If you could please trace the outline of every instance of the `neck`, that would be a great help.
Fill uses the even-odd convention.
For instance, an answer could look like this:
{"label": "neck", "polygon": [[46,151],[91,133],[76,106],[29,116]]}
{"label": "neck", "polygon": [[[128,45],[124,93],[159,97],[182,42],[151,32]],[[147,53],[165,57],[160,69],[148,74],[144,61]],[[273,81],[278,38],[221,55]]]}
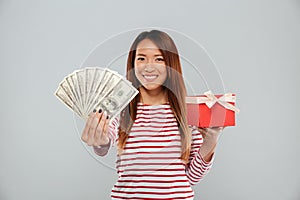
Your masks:
{"label": "neck", "polygon": [[158,105],[163,104],[167,102],[168,102],[167,92],[166,89],[162,88],[161,88],[157,90],[147,90],[146,88],[142,87],[141,86],[140,91],[141,99],[140,99],[142,103],[152,105]]}

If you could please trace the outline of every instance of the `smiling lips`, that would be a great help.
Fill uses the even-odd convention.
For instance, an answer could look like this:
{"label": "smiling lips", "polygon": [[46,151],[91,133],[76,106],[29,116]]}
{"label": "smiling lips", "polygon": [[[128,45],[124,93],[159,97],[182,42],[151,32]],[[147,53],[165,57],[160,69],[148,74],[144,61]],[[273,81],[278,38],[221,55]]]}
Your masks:
{"label": "smiling lips", "polygon": [[152,82],[159,76],[157,75],[143,75],[144,79],[148,82]]}

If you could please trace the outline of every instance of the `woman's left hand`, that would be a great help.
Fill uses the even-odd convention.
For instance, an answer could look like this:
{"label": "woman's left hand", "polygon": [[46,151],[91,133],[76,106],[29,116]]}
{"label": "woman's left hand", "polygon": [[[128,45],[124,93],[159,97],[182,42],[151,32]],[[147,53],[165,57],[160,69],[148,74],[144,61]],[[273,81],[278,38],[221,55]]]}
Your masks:
{"label": "woman's left hand", "polygon": [[198,129],[202,135],[205,141],[206,140],[215,140],[217,141],[222,132],[224,128],[225,127],[213,127],[211,128],[198,128]]}
{"label": "woman's left hand", "polygon": [[203,158],[208,162],[211,160],[213,155],[219,138],[224,128],[225,127],[214,127],[212,128],[198,128],[203,137],[203,143],[200,149],[200,153]]}

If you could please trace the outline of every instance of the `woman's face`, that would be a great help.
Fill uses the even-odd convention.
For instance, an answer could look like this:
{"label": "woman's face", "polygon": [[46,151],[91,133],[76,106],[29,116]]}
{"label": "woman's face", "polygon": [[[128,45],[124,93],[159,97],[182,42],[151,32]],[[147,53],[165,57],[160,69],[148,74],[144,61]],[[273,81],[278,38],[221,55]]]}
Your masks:
{"label": "woman's face", "polygon": [[135,70],[135,74],[137,78],[144,87],[146,90],[150,90],[152,91],[156,90],[158,91],[162,89],[162,85],[165,81],[167,77],[167,73],[165,61],[162,55],[162,54],[158,48],[152,41],[148,39],[143,39],[138,45],[136,50],[136,54],[134,62]]}

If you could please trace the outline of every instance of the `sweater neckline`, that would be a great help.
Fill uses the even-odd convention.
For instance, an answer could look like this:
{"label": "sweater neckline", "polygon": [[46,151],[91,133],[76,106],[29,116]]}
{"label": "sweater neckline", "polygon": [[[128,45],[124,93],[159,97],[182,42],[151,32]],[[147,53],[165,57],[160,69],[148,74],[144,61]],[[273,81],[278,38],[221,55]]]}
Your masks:
{"label": "sweater neckline", "polygon": [[154,107],[158,107],[163,106],[170,105],[169,102],[168,102],[161,104],[154,104],[156,105],[147,104],[140,102],[138,102],[137,105],[141,106]]}

